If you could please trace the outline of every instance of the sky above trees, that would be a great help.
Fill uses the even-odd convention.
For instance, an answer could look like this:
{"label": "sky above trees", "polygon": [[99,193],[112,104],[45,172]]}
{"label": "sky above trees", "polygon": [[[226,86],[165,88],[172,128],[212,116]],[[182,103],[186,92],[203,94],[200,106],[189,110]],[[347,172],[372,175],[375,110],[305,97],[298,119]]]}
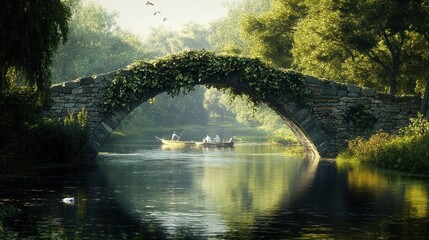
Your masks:
{"label": "sky above trees", "polygon": [[170,0],[120,0],[85,0],[82,2],[94,2],[104,7],[109,11],[116,11],[119,15],[116,22],[122,27],[128,29],[137,34],[143,37],[148,35],[151,28],[164,27],[171,28],[177,31],[182,25],[192,21],[199,24],[205,24],[209,22],[226,16],[228,11],[227,5],[236,2],[241,2],[241,0],[179,0],[172,1]]}

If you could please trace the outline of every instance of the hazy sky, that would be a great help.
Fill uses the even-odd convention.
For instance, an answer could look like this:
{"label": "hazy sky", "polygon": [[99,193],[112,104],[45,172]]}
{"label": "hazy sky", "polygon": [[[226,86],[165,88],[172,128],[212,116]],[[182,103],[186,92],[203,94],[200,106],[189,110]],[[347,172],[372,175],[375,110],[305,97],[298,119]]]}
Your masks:
{"label": "hazy sky", "polygon": [[119,16],[117,20],[118,24],[122,27],[128,29],[141,36],[147,35],[151,27],[157,27],[162,26],[178,30],[182,25],[191,21],[201,24],[205,24],[216,19],[226,16],[227,12],[226,3],[237,2],[241,0],[150,0],[148,1],[154,5],[146,4],[148,0],[84,0],[84,2],[95,2],[102,6],[110,12],[115,11],[119,12]]}

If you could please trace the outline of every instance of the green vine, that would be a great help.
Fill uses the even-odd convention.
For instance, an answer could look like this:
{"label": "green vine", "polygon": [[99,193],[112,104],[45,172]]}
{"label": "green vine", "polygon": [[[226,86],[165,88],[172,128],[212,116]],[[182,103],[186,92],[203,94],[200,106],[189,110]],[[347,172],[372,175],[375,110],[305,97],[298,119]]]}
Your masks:
{"label": "green vine", "polygon": [[[253,91],[250,97],[254,104],[257,105],[264,101],[268,95],[277,97],[284,101],[303,101],[308,92],[303,81],[303,76],[299,73],[270,67],[257,59],[243,58],[234,56],[216,55],[215,53],[204,50],[192,51],[170,56],[151,62],[138,61],[126,67],[128,71],[118,70],[114,78],[109,84],[105,90],[101,106],[104,112],[112,112],[117,109],[121,109],[125,108],[130,110],[134,107],[133,104],[141,102],[138,100],[150,98],[152,91],[161,90],[174,97],[181,93],[186,94],[193,90],[196,85],[206,84],[205,81],[214,76],[225,77],[234,74],[238,74],[240,83]],[[233,94],[240,95],[244,93],[238,89],[231,89]]]}

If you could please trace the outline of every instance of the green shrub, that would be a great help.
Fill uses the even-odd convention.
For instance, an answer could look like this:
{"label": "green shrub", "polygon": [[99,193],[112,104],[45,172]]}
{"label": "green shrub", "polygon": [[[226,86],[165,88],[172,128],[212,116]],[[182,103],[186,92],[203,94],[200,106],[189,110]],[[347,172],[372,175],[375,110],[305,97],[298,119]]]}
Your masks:
{"label": "green shrub", "polygon": [[36,125],[31,129],[30,134],[31,138],[38,142],[38,146],[33,149],[33,152],[39,163],[48,164],[61,164],[78,163],[83,159],[84,151],[84,145],[86,144],[87,132],[86,123],[87,113],[85,109],[84,109],[76,115],[71,112],[68,117],[62,120],[58,120],[54,121],[50,119],[46,119],[41,123]]}
{"label": "green shrub", "polygon": [[410,124],[400,130],[398,134],[390,134],[383,132],[378,132],[368,139],[358,138],[348,143],[348,148],[339,155],[339,158],[353,158],[358,160],[381,168],[416,174],[429,174],[429,153],[428,149],[429,143],[429,121],[420,115],[416,118],[410,119]]}
{"label": "green shrub", "polygon": [[37,167],[42,167],[53,164],[78,164],[83,157],[83,151],[87,136],[86,120],[87,114],[84,109],[77,114],[71,113],[66,119],[58,120],[44,119],[42,113],[42,106],[38,103],[37,96],[30,90],[23,88],[15,88],[3,93],[0,97],[0,113],[2,116],[0,119],[0,168],[2,172],[14,172]]}
{"label": "green shrub", "polygon": [[429,121],[421,114],[419,112],[417,118],[411,118],[410,121],[409,125],[403,128],[399,131],[400,134],[404,136],[421,136],[429,133]]}

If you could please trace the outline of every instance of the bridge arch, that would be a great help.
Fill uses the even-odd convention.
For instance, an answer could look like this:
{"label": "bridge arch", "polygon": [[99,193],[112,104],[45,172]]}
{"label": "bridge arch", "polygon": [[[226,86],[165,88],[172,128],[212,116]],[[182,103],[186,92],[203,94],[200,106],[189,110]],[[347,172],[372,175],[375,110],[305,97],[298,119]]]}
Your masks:
{"label": "bridge arch", "polygon": [[[227,88],[238,94],[247,94],[254,103],[265,103],[278,114],[293,131],[301,145],[314,155],[324,157],[332,157],[347,144],[347,140],[360,136],[366,136],[379,129],[392,131],[406,124],[409,117],[415,115],[418,109],[419,99],[415,97],[401,98],[391,98],[368,89],[349,84],[339,84],[332,81],[322,80],[290,71],[270,67],[255,59],[218,55],[205,51],[193,51],[170,56],[153,62],[137,62],[122,70],[53,85],[51,89],[53,101],[52,108],[46,113],[52,117],[65,117],[70,110],[78,111],[85,107],[88,112],[89,135],[87,153],[88,159],[93,159],[105,141],[126,117],[138,106],[161,93],[166,92],[172,96],[191,91],[197,85],[211,86],[220,89]],[[377,120],[371,128],[362,130],[348,120],[349,110],[356,106],[363,106],[365,110],[374,116]]]}

